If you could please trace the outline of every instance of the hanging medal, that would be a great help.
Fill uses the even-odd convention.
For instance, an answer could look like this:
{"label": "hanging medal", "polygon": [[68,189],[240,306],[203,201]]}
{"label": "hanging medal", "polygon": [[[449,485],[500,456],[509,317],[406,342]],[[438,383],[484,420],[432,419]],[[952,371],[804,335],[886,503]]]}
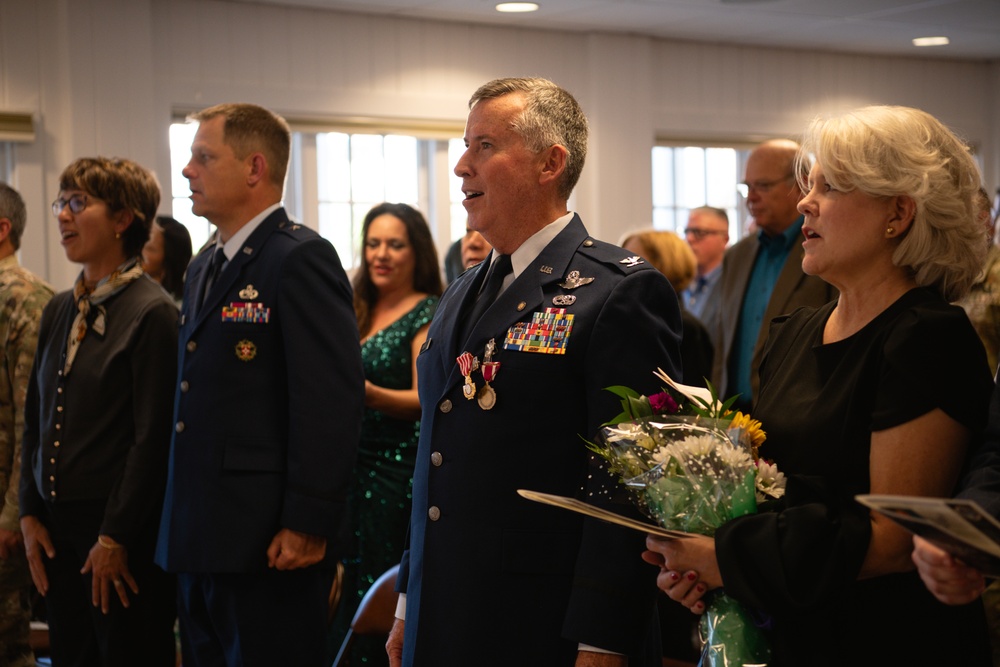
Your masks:
{"label": "hanging medal", "polygon": [[477,401],[480,407],[484,410],[489,410],[493,408],[496,402],[496,393],[490,383],[496,376],[500,368],[501,363],[492,361],[492,357],[496,348],[495,339],[490,339],[486,346],[483,363],[481,369],[484,380],[484,386],[480,388],[477,394]]}
{"label": "hanging medal", "polygon": [[465,378],[465,383],[463,387],[463,394],[467,400],[471,400],[476,397],[476,386],[470,374],[478,368],[478,360],[470,352],[463,352],[456,360],[459,366],[460,371]]}

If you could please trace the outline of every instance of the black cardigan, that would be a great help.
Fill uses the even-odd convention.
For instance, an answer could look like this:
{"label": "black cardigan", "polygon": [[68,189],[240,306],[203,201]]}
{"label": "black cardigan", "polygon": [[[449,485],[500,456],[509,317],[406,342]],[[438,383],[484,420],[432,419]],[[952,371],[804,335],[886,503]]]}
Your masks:
{"label": "black cardigan", "polygon": [[165,484],[177,363],[177,307],[157,283],[144,275],[102,304],[106,310],[106,329],[103,335],[93,329],[94,308],[70,374],[62,375],[67,337],[77,311],[71,290],[56,295],[43,311],[36,354],[26,402],[21,484],[19,491],[21,515],[47,516],[47,504],[103,501],[106,505],[100,532],[130,547],[141,534],[144,542],[151,531],[155,534]]}

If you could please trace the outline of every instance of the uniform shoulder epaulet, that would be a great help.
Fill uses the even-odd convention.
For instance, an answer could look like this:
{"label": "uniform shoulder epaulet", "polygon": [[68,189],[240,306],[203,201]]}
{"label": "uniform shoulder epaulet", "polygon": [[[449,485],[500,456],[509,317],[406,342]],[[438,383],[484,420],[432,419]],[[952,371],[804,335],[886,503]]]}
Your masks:
{"label": "uniform shoulder epaulet", "polygon": [[279,223],[277,229],[289,235],[295,236],[301,234],[302,230],[307,229],[303,224],[291,220],[287,221],[283,221]]}
{"label": "uniform shoulder epaulet", "polygon": [[641,270],[654,268],[641,257],[613,244],[588,237],[580,246],[580,252],[605,265],[616,267],[621,273],[626,274]]}
{"label": "uniform shoulder epaulet", "polygon": [[320,236],[317,232],[299,222],[292,220],[279,222],[276,232],[296,242],[301,242]]}

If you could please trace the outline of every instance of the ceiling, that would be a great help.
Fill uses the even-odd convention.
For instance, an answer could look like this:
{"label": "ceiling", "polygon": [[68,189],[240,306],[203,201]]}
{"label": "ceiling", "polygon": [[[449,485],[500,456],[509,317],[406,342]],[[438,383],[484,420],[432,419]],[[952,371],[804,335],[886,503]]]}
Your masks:
{"label": "ceiling", "polygon": [[[597,31],[639,34],[664,38],[842,52],[958,59],[1000,60],[1000,0],[538,0],[541,10],[528,14],[501,14],[494,10],[495,0],[234,0],[433,20],[589,32]],[[949,36],[951,44],[944,46],[917,48],[910,43],[914,37]]]}

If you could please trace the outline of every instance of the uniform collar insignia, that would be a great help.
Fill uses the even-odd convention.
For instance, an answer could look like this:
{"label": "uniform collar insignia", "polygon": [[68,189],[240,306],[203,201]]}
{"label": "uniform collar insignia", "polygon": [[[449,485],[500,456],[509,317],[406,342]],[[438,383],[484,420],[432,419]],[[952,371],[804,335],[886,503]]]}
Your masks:
{"label": "uniform collar insignia", "polygon": [[644,263],[641,257],[637,255],[636,255],[620,260],[619,263],[624,264],[627,268],[631,268]]}

